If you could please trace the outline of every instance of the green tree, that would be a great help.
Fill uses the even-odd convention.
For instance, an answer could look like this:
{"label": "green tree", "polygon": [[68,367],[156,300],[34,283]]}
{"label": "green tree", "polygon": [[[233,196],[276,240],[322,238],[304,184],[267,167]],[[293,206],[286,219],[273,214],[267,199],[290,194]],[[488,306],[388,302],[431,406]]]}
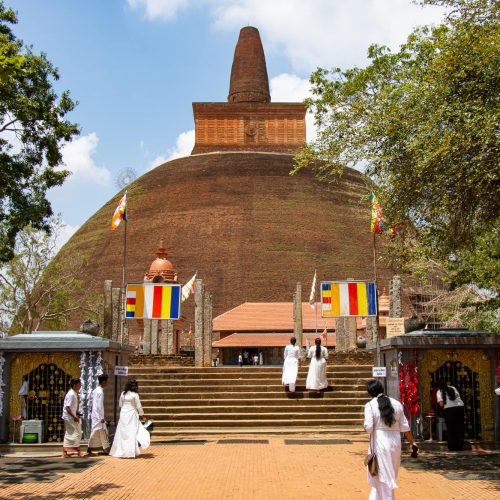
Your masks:
{"label": "green tree", "polygon": [[50,219],[50,234],[27,227],[20,231],[16,239],[15,257],[0,268],[0,331],[5,334],[30,333],[39,329],[41,325],[53,329],[64,329],[70,316],[77,312],[85,312],[93,318],[96,316],[94,309],[94,299],[86,294],[78,297],[81,285],[80,277],[87,267],[87,260],[79,256],[69,256],[65,258],[54,259],[57,249],[57,240],[61,231],[62,223],[59,217]]}
{"label": "green tree", "polygon": [[406,237],[398,240],[393,254],[408,265],[415,257],[431,259],[443,269],[454,286],[469,284],[493,290],[493,295],[500,293],[500,276],[498,272],[500,212],[499,124],[498,117],[500,89],[500,42],[499,3],[491,0],[425,0],[421,3],[446,5],[449,12],[441,25],[416,29],[396,53],[383,46],[372,45],[368,50],[369,64],[364,68],[317,70],[311,76],[313,97],[306,101],[308,108],[313,111],[319,130],[317,140],[300,151],[296,158],[296,169],[311,166],[320,177],[334,182],[346,167],[365,167],[369,182],[374,182],[387,220],[403,229]]}
{"label": "green tree", "polygon": [[65,115],[76,107],[66,90],[58,97],[53,88],[53,82],[59,78],[58,71],[47,59],[45,54],[36,55],[12,34],[11,25],[17,23],[17,17],[13,10],[7,8],[0,1],[0,209],[0,262],[6,262],[12,259],[17,234],[25,227],[29,225],[36,229],[49,230],[49,220],[52,214],[51,206],[46,197],[47,190],[62,183],[69,173],[61,167],[61,147],[64,141],[70,141],[78,132],[78,126],[64,119]]}

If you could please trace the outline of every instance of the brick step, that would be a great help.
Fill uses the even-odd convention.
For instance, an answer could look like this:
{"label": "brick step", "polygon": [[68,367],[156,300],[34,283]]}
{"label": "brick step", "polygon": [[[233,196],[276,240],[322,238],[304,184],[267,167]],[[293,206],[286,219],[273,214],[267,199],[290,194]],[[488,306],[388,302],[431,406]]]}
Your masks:
{"label": "brick step", "polygon": [[167,428],[161,428],[153,430],[152,439],[153,442],[160,442],[185,438],[199,438],[208,437],[213,438],[217,437],[224,438],[232,437],[236,438],[245,437],[255,437],[264,438],[267,436],[278,436],[298,438],[300,436],[309,438],[316,435],[342,435],[348,438],[353,436],[366,435],[365,430],[354,427],[344,427],[340,425],[334,427],[328,426],[315,426],[314,428],[288,427],[243,427],[235,428],[231,427],[209,428],[183,428],[181,427],[173,429]]}
{"label": "brick step", "polygon": [[[234,387],[234,390],[244,390],[249,387],[261,387],[278,388],[283,389],[283,385],[280,380],[259,380],[251,379],[241,380],[237,379],[231,380],[208,380],[153,380],[146,382],[142,380],[138,380],[141,393],[144,392],[149,392],[153,389],[170,389],[174,391],[180,388],[198,387],[201,388],[207,387],[223,389]],[[333,387],[347,386],[354,387],[366,387],[366,379],[362,378],[354,378],[350,379],[329,377],[328,382]],[[307,380],[298,378],[296,387],[305,386]]]}
{"label": "brick step", "polygon": [[146,400],[142,397],[142,404],[144,408],[160,408],[165,407],[170,408],[194,406],[200,408],[215,406],[232,407],[277,406],[281,407],[288,406],[296,408],[308,407],[312,408],[333,407],[348,405],[358,406],[362,407],[368,401],[368,397],[355,397],[357,398],[339,396],[335,398],[320,399],[306,398],[294,398],[292,397],[280,399],[276,398],[262,398],[242,399],[238,398],[204,399],[170,399],[158,398]]}
{"label": "brick step", "polygon": [[[185,367],[155,366],[139,365],[135,366],[133,365],[129,367],[129,375],[135,375],[142,373],[146,374],[155,373],[167,373],[190,374],[219,374],[223,376],[236,373],[266,373],[273,374],[282,372],[282,366],[261,366],[255,367],[251,366],[243,367],[233,367],[229,368],[225,367],[209,368]],[[371,369],[372,365],[335,365],[327,364],[327,372],[334,371],[341,371],[345,372],[358,371],[362,370],[371,373]],[[307,373],[308,369],[308,365],[299,367],[299,372]]]}
{"label": "brick step", "polygon": [[[207,380],[214,381],[226,381],[228,382],[236,380],[254,380],[256,381],[281,379],[282,372],[270,373],[258,373],[250,371],[246,373],[228,374],[215,373],[209,374],[187,374],[155,373],[147,374],[141,373],[133,376],[140,383],[157,383],[161,381],[173,381],[182,382],[188,380],[198,380],[203,381]],[[327,371],[327,377],[339,379],[345,379],[347,380],[359,378],[366,379],[371,379],[371,371],[353,371],[349,372],[337,371]],[[298,379],[307,379],[307,372],[299,372]]]}
{"label": "brick step", "polygon": [[155,421],[181,422],[186,421],[192,422],[201,420],[206,421],[214,421],[218,422],[222,420],[240,421],[259,420],[301,420],[305,419],[312,420],[319,420],[323,421],[330,420],[359,420],[359,412],[300,412],[262,412],[241,413],[205,413],[201,414],[193,413],[177,413],[173,414],[163,413],[153,413],[149,412],[145,415]]}
{"label": "brick step", "polygon": [[304,413],[327,414],[331,415],[336,414],[351,413],[355,412],[355,417],[359,419],[359,415],[363,408],[362,405],[340,405],[333,404],[320,407],[316,407],[305,405],[299,407],[295,405],[282,406],[278,405],[272,405],[254,406],[250,405],[244,406],[219,405],[205,406],[142,406],[148,417],[154,418],[153,415],[164,415],[166,414],[170,416],[187,414],[192,415],[197,414],[201,415],[214,414],[222,414],[226,415],[233,414],[241,414],[248,413],[260,415],[274,413],[284,413],[299,414]]}
{"label": "brick step", "polygon": [[[239,428],[252,427],[314,427],[318,426],[318,422],[312,419],[307,414],[307,418],[301,419],[257,419],[253,420],[247,419],[235,419],[231,420],[227,419],[207,420],[185,420],[181,421],[171,420],[155,420],[154,423],[155,428],[154,432],[156,433],[157,429],[181,427],[188,428],[198,427],[209,428],[228,428],[235,427]],[[344,427],[362,427],[363,419],[322,419],[319,425],[333,427],[337,425]]]}
{"label": "brick step", "polygon": [[160,399],[158,392],[145,393],[141,392],[141,401],[146,401],[152,399],[158,400],[181,399],[241,399],[243,395],[250,400],[257,399],[307,399],[335,399],[338,397],[360,397],[367,398],[366,390],[362,390],[356,391],[350,390],[331,392],[324,391],[319,394],[312,392],[300,390],[292,394],[285,392],[282,388],[282,392],[260,391],[250,392],[238,391],[202,392],[197,391],[189,392],[167,392],[162,394]]}
{"label": "brick step", "polygon": [[[174,392],[178,393],[189,392],[199,392],[207,394],[224,391],[224,392],[239,393],[269,392],[284,393],[285,391],[284,386],[280,384],[260,384],[256,385],[250,385],[230,386],[225,390],[224,386],[218,385],[183,385],[169,386],[165,385],[147,386],[140,387],[140,396],[153,393],[156,394],[166,394]],[[331,386],[323,391],[325,393],[337,391],[362,391],[366,388],[364,384],[340,384],[330,382]],[[300,385],[296,387],[296,392],[301,392],[306,390],[305,386]]]}

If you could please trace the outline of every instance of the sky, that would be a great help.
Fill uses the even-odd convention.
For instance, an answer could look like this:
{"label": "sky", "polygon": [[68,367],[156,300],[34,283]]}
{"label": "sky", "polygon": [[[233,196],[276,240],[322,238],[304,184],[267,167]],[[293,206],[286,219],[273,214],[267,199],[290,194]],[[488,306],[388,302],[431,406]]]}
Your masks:
{"label": "sky", "polygon": [[[66,226],[60,237],[60,245],[100,207],[119,192],[117,177],[128,168],[140,176],[168,160],[190,154],[195,139],[191,102],[226,102],[234,49],[241,26],[252,25],[259,29],[265,50],[272,101],[302,101],[309,93],[309,76],[318,66],[347,68],[367,65],[366,51],[371,43],[385,44],[395,51],[415,26],[438,23],[444,14],[440,7],[421,7],[408,0],[46,0],[5,0],[5,4],[17,11],[19,22],[13,29],[16,36],[32,47],[35,53],[44,52],[59,71],[61,77],[54,85],[57,92],[68,89],[79,105],[67,117],[81,127],[81,135],[63,148],[64,164],[72,173],[63,186],[52,189],[48,195],[55,213],[60,213]],[[309,141],[315,137],[312,119],[307,117],[307,134]]]}

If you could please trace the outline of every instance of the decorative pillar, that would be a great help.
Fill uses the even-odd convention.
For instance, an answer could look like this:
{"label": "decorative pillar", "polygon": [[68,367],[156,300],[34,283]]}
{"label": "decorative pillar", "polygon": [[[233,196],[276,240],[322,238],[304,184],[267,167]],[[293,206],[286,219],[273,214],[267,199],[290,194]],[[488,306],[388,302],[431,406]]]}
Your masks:
{"label": "decorative pillar", "polygon": [[154,319],[152,320],[151,321],[151,354],[157,355],[158,353],[158,320]]}
{"label": "decorative pillar", "polygon": [[195,284],[195,367],[201,367],[204,365],[203,352],[203,327],[204,297],[204,287],[202,279],[196,279]]}
{"label": "decorative pillar", "polygon": [[119,342],[120,340],[120,327],[121,317],[120,313],[121,301],[121,288],[112,288],[112,340]]}
{"label": "decorative pillar", "polygon": [[143,343],[143,353],[147,355],[151,354],[151,320],[145,318],[144,323],[144,335],[142,345]]}
{"label": "decorative pillar", "polygon": [[370,316],[366,318],[366,338],[367,342],[376,342],[377,331],[376,326],[376,319],[374,316]]}
{"label": "decorative pillar", "polygon": [[166,325],[167,329],[166,333],[167,335],[167,352],[166,350],[167,355],[172,355],[176,353],[174,342],[174,320],[167,320]]}
{"label": "decorative pillar", "polygon": [[213,311],[212,307],[213,303],[213,293],[204,293],[204,302],[203,321],[204,325],[203,340],[203,354],[204,366],[211,366],[212,360],[212,321]]}
{"label": "decorative pillar", "polygon": [[112,339],[113,329],[113,319],[112,296],[112,280],[104,280],[104,300],[103,333],[103,337],[108,339]]}

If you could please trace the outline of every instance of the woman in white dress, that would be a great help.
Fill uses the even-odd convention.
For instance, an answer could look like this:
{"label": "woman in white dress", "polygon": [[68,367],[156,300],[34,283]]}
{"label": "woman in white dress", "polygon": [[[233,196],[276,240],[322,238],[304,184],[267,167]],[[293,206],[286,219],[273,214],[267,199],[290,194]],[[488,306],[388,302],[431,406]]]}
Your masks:
{"label": "woman in white dress", "polygon": [[126,384],[120,398],[119,404],[121,409],[119,420],[116,430],[112,447],[111,446],[110,455],[117,458],[134,458],[140,454],[140,448],[145,449],[149,446],[150,442],[149,434],[139,420],[146,420],[141,404],[138,393],[138,384],[134,379],[130,379]]}
{"label": "woman in white dress", "polygon": [[321,346],[321,338],[315,338],[315,345],[310,347],[308,351],[307,357],[311,359],[308,374],[306,381],[306,389],[319,391],[328,387],[328,382],[326,376],[326,361],[328,357],[328,351],[326,347]]}
{"label": "woman in white dress", "polygon": [[[375,453],[378,463],[378,474],[372,477],[367,469],[368,484],[373,486],[368,500],[394,500],[394,489],[399,488],[396,482],[401,460],[401,433],[403,432],[410,443],[410,449],[416,453],[418,450],[400,402],[385,395],[382,383],[377,380],[370,380],[367,385],[367,392],[373,399],[366,404],[364,412],[365,416],[364,425],[365,430],[370,434],[370,444],[369,453]],[[371,451],[372,442],[374,447]]]}
{"label": "woman in white dress", "polygon": [[296,338],[292,337],[290,340],[290,344],[285,347],[284,354],[284,360],[282,376],[282,385],[288,385],[290,392],[295,392],[296,381],[298,372],[298,368],[300,359],[300,347],[296,346]]}

